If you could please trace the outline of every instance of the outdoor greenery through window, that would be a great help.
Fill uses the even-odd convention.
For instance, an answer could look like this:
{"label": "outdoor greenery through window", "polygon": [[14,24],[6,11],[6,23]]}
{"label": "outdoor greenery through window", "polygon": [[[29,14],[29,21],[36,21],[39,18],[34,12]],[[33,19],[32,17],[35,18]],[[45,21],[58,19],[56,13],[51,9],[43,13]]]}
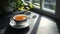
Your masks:
{"label": "outdoor greenery through window", "polygon": [[32,0],[32,3],[37,7],[35,8],[40,8],[40,0]]}
{"label": "outdoor greenery through window", "polygon": [[55,12],[56,0],[44,0],[43,5],[44,5],[43,8],[50,9],[50,10],[54,10]]}

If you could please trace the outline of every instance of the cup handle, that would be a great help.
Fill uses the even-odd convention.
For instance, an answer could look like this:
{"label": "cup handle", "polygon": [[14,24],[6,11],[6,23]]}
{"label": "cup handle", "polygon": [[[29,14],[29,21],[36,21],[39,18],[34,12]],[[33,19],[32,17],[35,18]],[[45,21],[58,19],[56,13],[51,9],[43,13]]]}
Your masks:
{"label": "cup handle", "polygon": [[12,17],[11,20],[14,20]]}

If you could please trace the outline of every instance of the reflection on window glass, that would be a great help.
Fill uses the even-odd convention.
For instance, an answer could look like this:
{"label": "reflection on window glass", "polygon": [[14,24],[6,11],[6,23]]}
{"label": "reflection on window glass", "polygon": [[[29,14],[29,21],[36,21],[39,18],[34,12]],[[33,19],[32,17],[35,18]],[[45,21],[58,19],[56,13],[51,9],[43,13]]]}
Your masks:
{"label": "reflection on window glass", "polygon": [[32,3],[37,6],[40,6],[40,0],[32,0]]}
{"label": "reflection on window glass", "polygon": [[55,10],[56,2],[56,0],[44,0],[44,8],[51,9],[51,10]]}
{"label": "reflection on window glass", "polygon": [[31,2],[31,0],[23,0],[27,3],[28,2]]}

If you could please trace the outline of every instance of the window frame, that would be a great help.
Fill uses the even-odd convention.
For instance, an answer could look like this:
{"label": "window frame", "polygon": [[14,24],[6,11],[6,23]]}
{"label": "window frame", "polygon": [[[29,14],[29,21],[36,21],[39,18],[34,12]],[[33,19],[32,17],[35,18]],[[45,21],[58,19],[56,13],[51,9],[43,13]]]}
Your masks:
{"label": "window frame", "polygon": [[44,0],[43,1],[42,5],[43,4],[42,6],[43,10],[50,12],[50,13],[55,14],[55,10],[50,9],[46,8],[44,8]]}
{"label": "window frame", "polygon": [[[47,15],[51,17],[55,18],[55,14],[56,10],[55,11],[51,10],[46,9],[48,10],[43,9],[43,6],[44,0],[40,0],[40,8],[41,9],[37,8],[32,9],[35,11],[36,12],[41,13],[45,15]],[[36,10],[34,10],[34,9],[38,9]],[[56,9],[56,8],[55,7],[55,9]]]}

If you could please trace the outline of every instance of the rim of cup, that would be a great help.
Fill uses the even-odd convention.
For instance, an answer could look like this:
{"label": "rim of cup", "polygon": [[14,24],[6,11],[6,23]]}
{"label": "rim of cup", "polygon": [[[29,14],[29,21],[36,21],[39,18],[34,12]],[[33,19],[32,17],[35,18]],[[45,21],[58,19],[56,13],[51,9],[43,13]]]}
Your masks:
{"label": "rim of cup", "polygon": [[[17,15],[16,15],[12,18],[17,21],[22,21],[28,18],[27,17],[27,15],[21,14]],[[25,18],[22,20],[16,20],[15,17],[18,16],[26,16],[26,18]]]}

